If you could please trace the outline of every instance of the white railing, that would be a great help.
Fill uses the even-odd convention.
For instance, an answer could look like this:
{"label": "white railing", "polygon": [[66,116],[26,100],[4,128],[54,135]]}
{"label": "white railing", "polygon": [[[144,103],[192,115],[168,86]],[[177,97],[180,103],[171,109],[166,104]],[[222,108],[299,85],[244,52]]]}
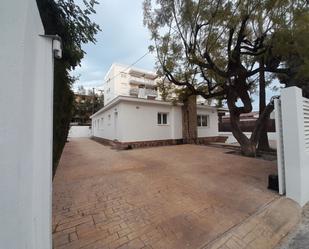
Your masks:
{"label": "white railing", "polygon": [[157,91],[152,89],[146,89],[145,95],[146,94],[148,96],[158,97],[157,96]]}
{"label": "white railing", "polygon": [[141,77],[130,76],[129,83],[134,84],[141,84],[155,86],[156,84],[154,80],[152,80]]}
{"label": "white railing", "polygon": [[156,97],[158,96],[157,91],[153,89],[135,88],[131,88],[129,92],[130,94],[130,96],[139,96],[143,95],[143,99],[145,96],[147,99],[147,96]]}
{"label": "white railing", "polygon": [[132,88],[129,90],[129,94],[132,96],[138,96],[139,90],[138,88]]}

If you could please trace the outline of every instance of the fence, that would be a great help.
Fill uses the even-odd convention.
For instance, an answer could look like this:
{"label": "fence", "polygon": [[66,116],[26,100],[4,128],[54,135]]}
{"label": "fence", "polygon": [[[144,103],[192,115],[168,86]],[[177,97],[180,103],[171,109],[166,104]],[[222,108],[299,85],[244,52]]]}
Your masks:
{"label": "fence", "polygon": [[91,137],[91,127],[89,126],[71,126],[69,132],[68,137],[71,138],[84,138]]}
{"label": "fence", "polygon": [[[256,120],[251,120],[253,121],[240,121],[240,129],[244,132],[252,132],[254,129],[256,125]],[[226,122],[219,122],[219,131],[222,132],[231,132],[232,130],[230,122],[224,121]],[[267,131],[268,132],[276,132],[275,121],[274,119],[268,119],[265,127]]]}

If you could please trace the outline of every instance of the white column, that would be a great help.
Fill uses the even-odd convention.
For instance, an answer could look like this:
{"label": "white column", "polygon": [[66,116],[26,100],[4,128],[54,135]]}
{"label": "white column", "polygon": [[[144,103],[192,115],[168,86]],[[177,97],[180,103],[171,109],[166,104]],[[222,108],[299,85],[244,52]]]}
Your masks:
{"label": "white column", "polygon": [[282,90],[281,95],[282,118],[284,150],[285,167],[286,189],[286,196],[296,201],[301,205],[304,205],[309,199],[309,178],[308,171],[309,165],[305,163],[305,156],[304,128],[303,103],[302,90],[296,87],[290,87]]}

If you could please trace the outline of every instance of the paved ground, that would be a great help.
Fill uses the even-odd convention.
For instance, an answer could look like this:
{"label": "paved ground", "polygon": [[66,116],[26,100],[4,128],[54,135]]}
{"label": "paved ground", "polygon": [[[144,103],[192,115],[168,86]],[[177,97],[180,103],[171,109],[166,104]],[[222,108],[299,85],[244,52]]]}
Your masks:
{"label": "paved ground", "polygon": [[301,222],[295,231],[290,234],[286,239],[282,245],[277,248],[280,249],[308,249],[309,247],[309,202],[303,209],[302,215]]}
{"label": "paved ground", "polygon": [[274,249],[288,233],[294,229],[299,222],[300,218],[300,206],[291,200],[286,198],[279,198],[267,205],[251,216],[210,243],[201,249]]}
{"label": "paved ground", "polygon": [[[261,208],[277,199],[277,195],[267,189],[267,175],[275,172],[275,162],[252,159],[225,153],[229,150],[204,146],[186,145],[172,146],[124,151],[116,151],[88,139],[75,139],[67,143],[53,184],[53,240],[55,249],[69,248],[100,249],[128,248],[135,249],[143,248],[164,249],[203,248],[215,241],[218,237],[258,212]],[[219,248],[241,248],[225,246]]]}

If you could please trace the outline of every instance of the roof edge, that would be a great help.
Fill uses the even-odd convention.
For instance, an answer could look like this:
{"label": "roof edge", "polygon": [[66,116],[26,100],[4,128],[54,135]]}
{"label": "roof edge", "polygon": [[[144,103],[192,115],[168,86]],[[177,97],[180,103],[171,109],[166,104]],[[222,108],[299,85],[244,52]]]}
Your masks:
{"label": "roof edge", "polygon": [[[90,116],[91,119],[101,113],[111,108],[117,104],[123,101],[123,102],[127,102],[153,104],[161,105],[176,106],[181,106],[184,104],[180,103],[172,103],[171,101],[153,100],[139,98],[126,96],[120,96],[122,95],[118,96],[105,106],[103,107],[95,113]],[[206,105],[197,104],[197,108],[212,109],[210,110],[218,109],[217,107]]]}

